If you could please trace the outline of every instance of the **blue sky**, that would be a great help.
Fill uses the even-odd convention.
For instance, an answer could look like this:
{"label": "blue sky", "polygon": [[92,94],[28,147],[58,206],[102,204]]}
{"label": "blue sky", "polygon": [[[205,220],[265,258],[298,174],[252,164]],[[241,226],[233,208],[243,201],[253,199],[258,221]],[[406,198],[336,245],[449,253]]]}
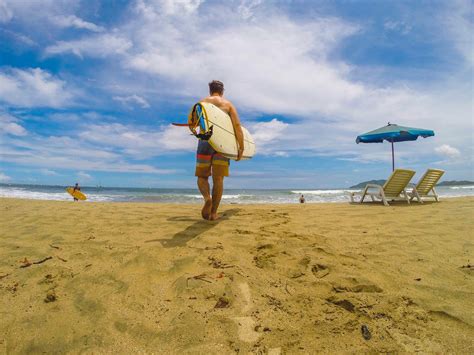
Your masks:
{"label": "blue sky", "polygon": [[185,129],[172,127],[171,122],[184,121],[191,106],[207,94],[207,83],[213,79],[223,80],[227,96],[237,106],[243,123],[255,137],[258,152],[253,160],[231,163],[231,178],[226,179],[226,186],[236,188],[298,188],[343,187],[368,179],[387,177],[391,169],[390,144],[355,144],[355,136],[392,122],[407,126],[435,129],[435,137],[396,144],[396,166],[416,169],[421,175],[428,166],[446,169],[445,179],[473,179],[473,10],[471,1],[301,1],[121,0],[96,1],[64,0],[0,0],[0,182],[51,184],[71,184],[77,181],[85,185],[157,187],[194,187],[194,139]]}

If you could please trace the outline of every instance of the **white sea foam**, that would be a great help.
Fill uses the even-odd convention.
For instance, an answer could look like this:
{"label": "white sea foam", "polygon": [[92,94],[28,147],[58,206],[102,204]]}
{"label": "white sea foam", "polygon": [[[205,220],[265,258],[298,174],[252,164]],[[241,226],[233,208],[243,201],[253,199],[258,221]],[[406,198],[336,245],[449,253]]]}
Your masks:
{"label": "white sea foam", "polygon": [[[225,193],[222,197],[222,199],[236,199],[244,197],[251,197],[255,195],[236,194],[228,194],[227,196]],[[183,195],[180,196],[183,196],[196,199],[201,199],[203,198],[202,195],[194,194],[187,194]]]}
{"label": "white sea foam", "polygon": [[[0,187],[0,197],[15,198],[23,199],[46,200],[71,201],[72,199],[71,195],[66,192],[45,192],[28,190],[27,188],[9,187]],[[112,196],[93,194],[88,194],[86,201],[95,202],[99,202],[112,201],[116,199],[116,196]]]}
{"label": "white sea foam", "polygon": [[235,199],[248,197],[252,197],[255,195],[238,194],[234,194],[236,195],[223,195],[222,198],[225,199]]}
{"label": "white sea foam", "polygon": [[[354,189],[336,189],[326,190],[322,189],[280,190],[247,190],[228,189],[222,198],[222,203],[235,204],[266,204],[299,203],[299,194],[304,194],[307,203],[349,202],[348,194]],[[128,201],[139,202],[166,203],[202,203],[202,196],[194,189],[144,189],[122,188],[118,189],[110,188],[97,189],[84,187],[83,191],[88,197],[87,202],[111,201],[124,202]],[[72,197],[64,191],[64,187],[54,186],[0,185],[0,197],[20,198],[27,199],[72,201]],[[436,190],[441,198],[451,197],[474,196],[474,186],[453,186],[451,187],[441,187]]]}
{"label": "white sea foam", "polygon": [[296,194],[316,195],[329,195],[346,194],[352,191],[358,191],[356,190],[352,190],[349,189],[345,190],[303,190],[291,191],[291,193]]}
{"label": "white sea foam", "polygon": [[0,187],[0,197],[4,197],[26,199],[49,200],[70,200],[71,196],[66,192],[62,193],[55,193],[32,191],[28,190],[25,188],[10,188]]}

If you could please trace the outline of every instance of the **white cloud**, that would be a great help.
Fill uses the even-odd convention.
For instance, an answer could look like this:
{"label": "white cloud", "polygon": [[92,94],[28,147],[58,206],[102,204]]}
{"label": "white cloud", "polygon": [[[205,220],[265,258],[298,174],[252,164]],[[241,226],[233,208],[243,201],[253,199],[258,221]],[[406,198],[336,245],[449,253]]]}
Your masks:
{"label": "white cloud", "polygon": [[191,135],[191,134],[187,127],[177,127],[170,125],[164,127],[160,135],[161,136],[160,143],[163,150],[170,151],[185,151],[190,152],[195,150],[197,145],[197,141],[195,137]]}
{"label": "white cloud", "polygon": [[99,171],[131,173],[168,174],[176,173],[176,169],[163,169],[147,164],[139,164],[134,162],[127,158],[125,154],[114,152],[114,147],[107,144],[107,142],[93,144],[78,137],[53,137],[55,136],[46,137],[31,135],[28,140],[20,139],[16,137],[6,136],[0,141],[0,161],[5,162],[10,162],[26,166],[33,166],[48,169],[71,169],[83,171]]}
{"label": "white cloud", "polygon": [[0,182],[3,183],[7,182],[11,180],[11,177],[10,177],[5,174],[1,172],[0,173]]}
{"label": "white cloud", "polygon": [[181,127],[165,126],[155,130],[124,125],[116,123],[107,125],[89,125],[87,130],[82,131],[79,136],[85,141],[103,144],[119,149],[125,155],[138,159],[144,159],[169,153],[169,152],[190,151],[194,150],[196,146],[196,139],[190,135],[189,130]]}
{"label": "white cloud", "polygon": [[242,0],[240,4],[237,9],[237,10],[240,15],[244,20],[248,20],[254,16],[254,12],[259,6],[262,2],[262,0]]}
{"label": "white cloud", "polygon": [[118,101],[122,103],[127,106],[129,106],[129,104],[136,104],[143,108],[149,108],[150,106],[148,102],[144,98],[134,94],[135,95],[125,96],[117,96],[113,97],[113,100]]}
{"label": "white cloud", "polygon": [[236,23],[230,16],[229,24],[215,23],[220,30],[209,37],[207,31],[200,28],[200,22],[190,18],[184,27],[164,19],[158,22],[145,22],[140,24],[135,38],[136,48],[128,53],[125,64],[131,68],[175,82],[186,88],[185,92],[199,92],[209,78],[218,78],[226,83],[228,91],[240,107],[260,111],[299,114],[322,113],[337,113],[366,94],[366,89],[358,83],[354,83],[344,78],[351,68],[340,62],[327,60],[328,55],[343,39],[357,31],[357,27],[332,18],[320,19],[310,22],[296,23],[283,16],[272,16],[255,23]]}
{"label": "white cloud", "polygon": [[179,16],[183,16],[189,15],[195,12],[199,7],[204,0],[153,0],[149,1],[141,0],[137,0],[136,5],[136,10],[142,13],[145,17],[150,18],[155,18],[160,15],[168,16],[175,15]]}
{"label": "white cloud", "polygon": [[12,19],[13,15],[13,13],[11,9],[8,6],[7,2],[4,0],[0,0],[0,23],[4,23],[8,22]]}
{"label": "white cloud", "polygon": [[24,136],[28,134],[27,130],[16,122],[18,122],[18,120],[14,117],[6,113],[1,113],[0,111],[0,135],[3,134],[9,134],[15,136]]}
{"label": "white cloud", "polygon": [[257,144],[264,144],[272,141],[282,134],[282,133],[289,125],[275,118],[270,121],[266,122],[261,122],[257,123],[252,126],[252,134]]}
{"label": "white cloud", "polygon": [[287,152],[283,151],[276,151],[272,154],[278,157],[288,157],[290,156]]}
{"label": "white cloud", "polygon": [[40,172],[42,175],[50,176],[54,176],[58,175],[58,173],[52,170],[48,169],[41,169]]}
{"label": "white cloud", "polygon": [[73,95],[67,86],[66,82],[55,77],[46,71],[39,68],[32,68],[28,69],[0,69],[0,101],[3,101],[13,106],[30,107],[50,107],[57,108],[67,106],[73,101]]}
{"label": "white cloud", "polygon": [[261,122],[253,124],[250,128],[251,133],[255,141],[257,149],[258,154],[269,154],[273,155],[284,156],[289,155],[283,151],[277,152],[271,147],[279,147],[280,145],[279,138],[283,135],[284,131],[288,128],[288,124],[278,120],[275,118],[270,121],[266,122]]}
{"label": "white cloud", "polygon": [[463,55],[467,63],[472,67],[474,64],[474,42],[473,38],[474,28],[474,23],[472,15],[473,13],[473,5],[471,0],[456,0],[447,3],[447,9],[441,21],[448,31],[450,38],[454,45],[461,55]]}
{"label": "white cloud", "polygon": [[112,33],[106,33],[71,41],[60,41],[53,45],[46,47],[45,54],[47,56],[69,53],[69,52],[81,58],[84,56],[99,57],[104,57],[117,54],[123,54],[132,47],[132,42],[126,38],[120,35]]}
{"label": "white cloud", "polygon": [[408,24],[403,21],[393,21],[389,20],[384,23],[384,28],[387,30],[399,32],[404,35],[406,35],[410,33],[412,29],[412,26]]}
{"label": "white cloud", "polygon": [[76,10],[79,0],[9,0],[0,0],[0,22],[8,22],[13,19],[20,22],[29,24],[34,27],[41,25],[44,27],[56,16],[67,14]]}
{"label": "white cloud", "polygon": [[446,157],[451,158],[456,158],[460,157],[461,154],[459,150],[458,149],[447,144],[444,144],[440,146],[435,148],[435,151],[439,154]]}
{"label": "white cloud", "polygon": [[80,181],[83,181],[81,182],[92,180],[92,176],[89,174],[85,172],[81,171],[77,173],[77,175]]}
{"label": "white cloud", "polygon": [[22,44],[30,47],[37,46],[37,43],[34,41],[29,37],[21,33],[16,32],[5,29],[0,29],[3,33],[10,37],[18,44]]}
{"label": "white cloud", "polygon": [[66,16],[55,16],[51,18],[52,23],[60,27],[66,28],[70,27],[89,30],[95,32],[100,32],[105,31],[103,27],[95,25],[94,23],[88,22],[74,15],[70,15]]}

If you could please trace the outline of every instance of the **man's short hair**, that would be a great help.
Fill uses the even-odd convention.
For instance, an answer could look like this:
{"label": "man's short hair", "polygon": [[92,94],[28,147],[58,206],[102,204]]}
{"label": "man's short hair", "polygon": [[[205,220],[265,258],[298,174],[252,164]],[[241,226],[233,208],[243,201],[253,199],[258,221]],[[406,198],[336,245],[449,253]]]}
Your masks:
{"label": "man's short hair", "polygon": [[222,94],[223,94],[224,89],[224,85],[221,81],[215,80],[213,80],[213,81],[209,83],[209,89],[211,94],[215,93]]}

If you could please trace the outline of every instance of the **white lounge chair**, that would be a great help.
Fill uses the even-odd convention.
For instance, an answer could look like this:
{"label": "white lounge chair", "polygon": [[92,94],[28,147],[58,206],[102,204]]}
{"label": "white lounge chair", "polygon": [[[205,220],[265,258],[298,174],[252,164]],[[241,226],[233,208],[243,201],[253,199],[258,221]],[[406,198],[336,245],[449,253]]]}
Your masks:
{"label": "white lounge chair", "polygon": [[434,198],[438,203],[439,198],[434,187],[443,175],[445,171],[438,169],[428,169],[419,181],[417,185],[413,188],[411,192],[408,192],[411,201],[416,198],[418,202],[423,203],[422,198]]}
{"label": "white lounge chair", "polygon": [[410,200],[406,191],[407,185],[415,174],[416,171],[404,169],[395,169],[383,186],[375,184],[367,184],[365,188],[360,192],[351,192],[350,195],[351,202],[355,202],[354,197],[357,195],[362,195],[359,204],[363,202],[366,196],[370,196],[374,202],[378,199],[382,200],[383,204],[389,207],[388,200],[405,200],[409,205]]}

